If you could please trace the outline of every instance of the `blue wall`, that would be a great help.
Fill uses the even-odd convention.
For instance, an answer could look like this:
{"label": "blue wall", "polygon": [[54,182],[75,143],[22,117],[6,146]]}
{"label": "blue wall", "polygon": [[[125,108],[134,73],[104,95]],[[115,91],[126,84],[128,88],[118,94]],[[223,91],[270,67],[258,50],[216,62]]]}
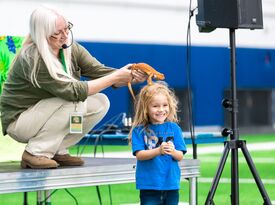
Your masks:
{"label": "blue wall", "polygon": [[[223,94],[225,89],[230,89],[230,49],[225,47],[206,47],[192,46],[191,51],[191,84],[193,96],[193,109],[195,125],[224,125],[224,110],[221,105]],[[166,80],[172,88],[187,88],[186,67],[186,46],[166,45],[140,44],[106,43],[92,42],[79,42],[90,51],[89,52],[101,62],[108,66],[119,68],[128,63],[146,62],[161,72],[165,74]],[[236,57],[237,85],[238,89],[250,89],[275,88],[275,49],[236,48]],[[104,121],[122,112],[128,112],[130,95],[128,89],[125,87],[116,90],[115,93],[112,88],[103,91],[109,96],[111,103],[111,108]],[[183,101],[188,99],[179,99]]]}

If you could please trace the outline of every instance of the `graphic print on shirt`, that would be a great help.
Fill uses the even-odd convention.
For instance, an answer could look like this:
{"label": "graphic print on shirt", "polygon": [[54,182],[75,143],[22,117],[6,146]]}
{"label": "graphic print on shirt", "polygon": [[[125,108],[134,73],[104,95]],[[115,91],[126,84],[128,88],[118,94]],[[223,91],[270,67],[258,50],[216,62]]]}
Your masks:
{"label": "graphic print on shirt", "polygon": [[143,140],[144,138],[145,149],[150,150],[148,149],[153,149],[158,147],[163,143],[161,142],[166,142],[170,141],[174,143],[174,132],[163,130],[165,131],[160,130],[146,129],[146,131],[144,133]]}
{"label": "graphic print on shirt", "polygon": [[[174,141],[174,137],[170,135],[165,137],[163,137],[164,136],[158,136],[154,133],[155,132],[151,130],[150,133],[146,133],[144,136],[144,140],[146,148],[147,149],[149,150],[152,149],[156,148],[160,146],[164,140],[164,138],[166,142],[171,141],[173,142]],[[165,136],[165,134],[168,134],[166,133],[164,133],[164,135]]]}
{"label": "graphic print on shirt", "polygon": [[159,138],[155,136],[150,136],[144,135],[144,141],[147,149],[153,149],[159,146]]}

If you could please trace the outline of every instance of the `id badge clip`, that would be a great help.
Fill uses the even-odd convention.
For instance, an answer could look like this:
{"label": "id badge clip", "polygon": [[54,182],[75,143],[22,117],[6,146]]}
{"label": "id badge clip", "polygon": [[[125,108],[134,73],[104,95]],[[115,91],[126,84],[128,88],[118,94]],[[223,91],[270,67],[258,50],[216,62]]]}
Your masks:
{"label": "id badge clip", "polygon": [[70,116],[70,133],[77,133],[82,134],[83,132],[83,115],[84,114],[80,113],[74,112],[76,113],[71,113]]}

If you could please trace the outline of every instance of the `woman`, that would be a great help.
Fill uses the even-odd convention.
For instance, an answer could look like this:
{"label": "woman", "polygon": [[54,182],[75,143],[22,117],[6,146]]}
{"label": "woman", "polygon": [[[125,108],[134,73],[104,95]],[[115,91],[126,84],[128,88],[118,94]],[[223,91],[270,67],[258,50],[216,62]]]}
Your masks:
{"label": "woman", "polygon": [[[7,81],[5,82],[1,99],[1,116],[3,133],[8,134],[18,142],[27,143],[25,150],[22,156],[21,168],[55,168],[59,166],[81,166],[85,162],[79,157],[73,157],[68,154],[68,148],[75,144],[99,122],[105,115],[109,108],[109,101],[107,97],[99,92],[106,88],[111,86],[116,87],[124,86],[131,81],[135,83],[143,82],[146,78],[145,74],[138,72],[130,71],[131,63],[120,69],[114,69],[105,66],[92,57],[87,50],[77,43],[72,41],[71,32],[72,24],[62,15],[57,11],[50,8],[42,7],[33,11],[30,20],[30,33],[23,45],[20,51],[15,58],[9,72]],[[83,120],[81,126],[70,127],[70,119],[75,116],[80,116]],[[93,79],[89,81],[80,81],[80,75]]]}

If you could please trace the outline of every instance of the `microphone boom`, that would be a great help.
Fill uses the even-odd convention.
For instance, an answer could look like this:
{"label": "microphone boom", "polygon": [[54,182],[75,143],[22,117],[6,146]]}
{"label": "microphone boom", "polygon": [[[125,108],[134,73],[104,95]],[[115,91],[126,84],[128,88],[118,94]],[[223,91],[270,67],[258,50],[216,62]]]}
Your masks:
{"label": "microphone boom", "polygon": [[62,47],[64,49],[66,49],[70,47],[73,43],[73,35],[72,30],[70,30],[71,34],[71,38],[72,36],[70,45],[63,44]]}

